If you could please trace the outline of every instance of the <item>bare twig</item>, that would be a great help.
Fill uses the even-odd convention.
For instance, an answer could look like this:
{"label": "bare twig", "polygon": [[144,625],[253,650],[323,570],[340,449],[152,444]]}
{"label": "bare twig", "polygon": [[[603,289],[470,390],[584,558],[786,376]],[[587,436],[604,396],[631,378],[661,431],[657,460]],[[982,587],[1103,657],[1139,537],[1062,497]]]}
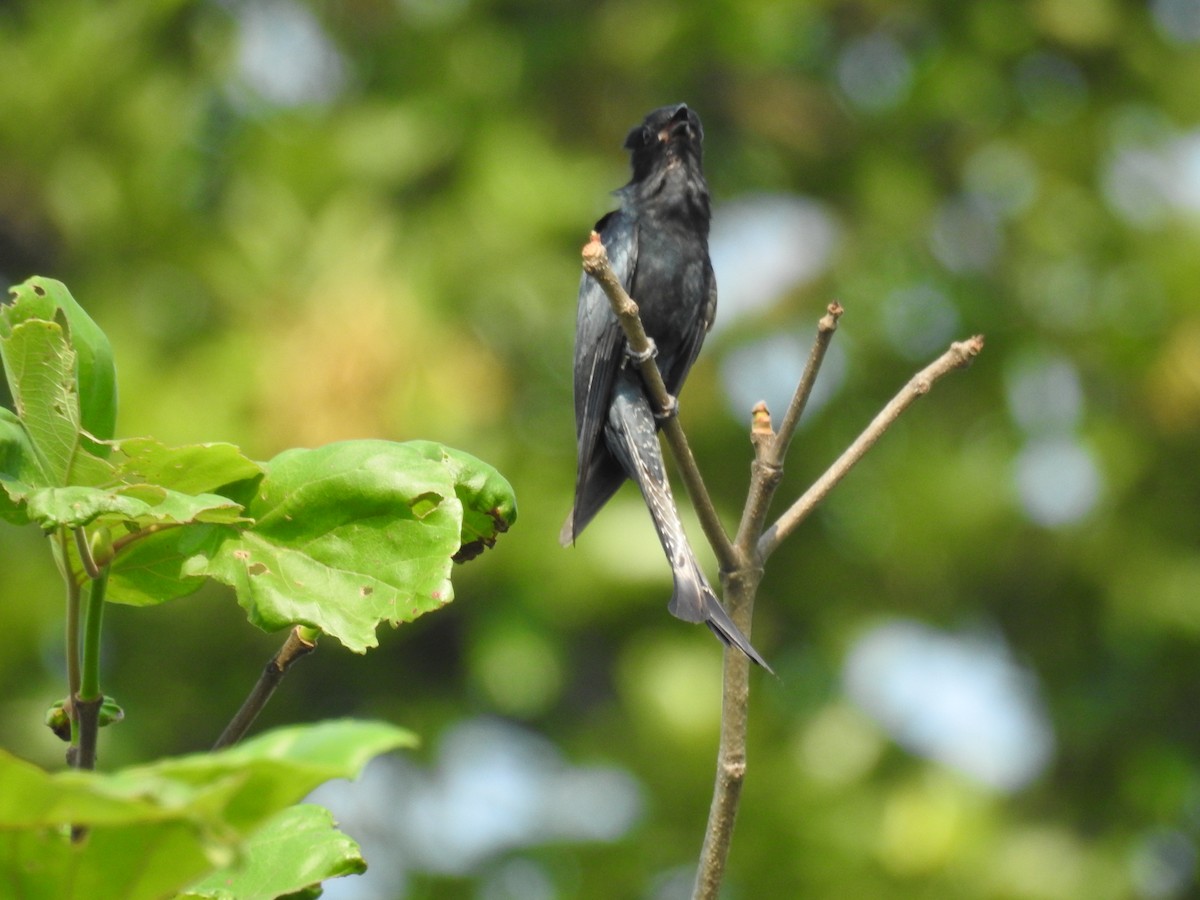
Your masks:
{"label": "bare twig", "polygon": [[794,392],[777,434],[770,440],[754,440],[755,454],[750,487],[735,541],[738,549],[750,556],[758,551],[755,545],[761,534],[772,499],[783,474],[783,463],[794,432],[810,395],[818,373],[843,311],[841,305],[835,302],[828,305],[826,315],[819,321],[817,333],[805,368]]}
{"label": "bare twig", "polygon": [[[597,232],[592,232],[589,242],[583,249],[583,268],[603,289],[624,331],[632,354],[644,360],[639,365],[639,370],[653,404],[662,412],[671,408],[672,400],[650,351],[652,346],[641,322],[637,304],[629,296],[612,270],[604,247]],[[723,571],[734,568],[737,562],[731,542],[721,523],[677,416],[671,414],[663,423],[662,428],[702,527]]]}
{"label": "bare twig", "polygon": [[[755,454],[749,491],[735,541],[730,540],[719,520],[676,416],[669,416],[662,427],[703,527],[721,565],[724,600],[735,623],[749,637],[754,602],[766,560],[916,398],[929,391],[935,381],[952,370],[967,365],[983,348],[982,336],[954,344],[944,355],[916,375],[818,481],[769,528],[763,531],[770,502],[781,479],[784,459],[843,310],[834,302],[823,316],[804,372],[776,433],[764,403],[753,410],[750,435]],[[723,879],[745,775],[749,688],[749,660],[741,654],[726,652],[724,663],[722,724],[713,796],[693,893],[693,900],[716,900]],[[671,403],[636,307],[612,271],[599,236],[594,232],[583,252],[583,266],[604,290],[624,331],[633,357],[643,360],[638,364],[652,404],[667,411]]]}
{"label": "bare twig", "polygon": [[818,323],[818,331],[804,371],[785,414],[766,464],[781,467],[799,421],[810,395],[820,368],[844,310],[840,303],[834,302],[827,307],[827,312]]}
{"label": "bare twig", "polygon": [[[723,879],[747,765],[746,742],[749,702],[749,660],[742,654],[725,652],[724,663],[720,741],[712,800],[693,891],[693,900],[716,900]],[[753,605],[762,573],[761,569],[751,567],[723,574],[723,594],[733,621],[749,636]]]}
{"label": "bare twig", "polygon": [[[761,401],[752,411],[750,438],[754,451],[750,486],[734,546],[739,567],[726,575],[723,592],[736,623],[749,633],[757,591],[762,574],[756,546],[772,498],[782,476],[782,465],[786,450],[808,398],[843,308],[832,303],[821,322],[809,359],[778,433],[774,431],[769,410]],[[748,722],[749,667],[746,661],[726,655],[723,683],[723,699],[720,742],[715,783],[693,893],[694,900],[714,900],[718,895],[730,849],[747,763],[746,739]]]}
{"label": "bare twig", "polygon": [[[725,574],[724,595],[736,623],[747,630],[749,625],[765,559],[909,405],[945,373],[967,364],[983,347],[981,336],[952,346],[949,351],[913,378],[833,467],[765,535],[762,530],[767,508],[783,471],[781,463],[842,310],[834,303],[820,326],[809,361],[777,434],[764,403],[753,410],[750,436],[755,452],[750,491],[734,548],[740,567]],[[723,879],[746,770],[746,740],[749,689],[747,661],[736,654],[726,654],[724,675],[721,737],[713,796],[693,892],[693,900],[716,900]]]}
{"label": "bare twig", "polygon": [[955,343],[940,357],[912,378],[905,386],[884,408],[843,454],[826,471],[779,519],[764,532],[758,543],[759,558],[763,560],[769,557],[863,456],[882,435],[915,400],[929,391],[937,380],[953,370],[967,366],[983,348],[983,337],[978,335],[965,341]]}
{"label": "bare twig", "polygon": [[266,664],[257,682],[240,709],[224,730],[212,748],[216,750],[236,744],[247,732],[278,686],[289,667],[316,648],[316,643],[305,636],[303,626],[296,626],[289,633],[282,647]]}

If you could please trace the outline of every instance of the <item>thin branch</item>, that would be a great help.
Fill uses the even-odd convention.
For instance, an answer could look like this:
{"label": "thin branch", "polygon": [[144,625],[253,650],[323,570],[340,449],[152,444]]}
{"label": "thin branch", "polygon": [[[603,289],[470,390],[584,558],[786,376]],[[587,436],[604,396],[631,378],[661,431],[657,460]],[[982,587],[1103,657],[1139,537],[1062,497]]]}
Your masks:
{"label": "thin branch", "polygon": [[[777,434],[769,441],[762,439],[755,440],[755,454],[750,487],[735,541],[736,546],[744,553],[751,554],[762,532],[771,501],[782,478],[784,460],[791,441],[811,392],[840,318],[844,310],[840,304],[833,302],[827,308],[827,314],[818,322],[818,330],[804,370],[791,399]],[[766,428],[770,429],[769,410]]]}
{"label": "thin branch", "polygon": [[315,639],[311,639],[311,630],[296,625],[289,633],[282,647],[266,664],[258,680],[240,709],[224,730],[212,748],[218,750],[235,744],[245,735],[276,689],[291,665],[315,649]]}
{"label": "thin branch", "polygon": [[[625,333],[631,353],[640,360],[639,370],[653,405],[660,411],[669,411],[673,406],[673,399],[667,390],[652,354],[652,343],[647,336],[640,318],[637,304],[629,296],[612,270],[604,247],[597,232],[592,232],[589,242],[583,249],[583,268],[603,289]],[[702,527],[723,571],[737,567],[737,557],[729,537],[721,523],[677,416],[672,414],[663,421],[662,428]]]}
{"label": "thin branch", "polygon": [[804,371],[779,428],[766,464],[782,467],[790,443],[810,395],[820,368],[844,310],[840,303],[834,302],[827,307],[827,312],[818,323],[818,331]]}
{"label": "thin branch", "polygon": [[865,454],[870,448],[914,401],[928,392],[937,380],[954,370],[965,367],[982,351],[984,342],[981,334],[964,341],[955,343],[940,357],[912,378],[905,386],[884,408],[850,446],[802,496],[772,525],[764,532],[757,545],[759,559],[764,560],[771,555]]}
{"label": "thin branch", "polygon": [[[724,875],[747,765],[746,740],[748,723],[750,662],[743,654],[726,652],[724,658],[721,728],[716,774],[711,805],[693,891],[693,900],[716,900]],[[723,593],[735,624],[749,636],[754,601],[762,574],[761,568],[748,567],[723,575]]]}
{"label": "thin branch", "polygon": [[[716,900],[723,880],[746,771],[749,688],[749,662],[740,655],[727,653],[725,657],[720,740],[714,789],[693,892],[693,900]],[[762,531],[761,518],[756,525],[744,514],[736,550],[743,563],[738,569],[723,574],[723,593],[735,623],[749,635],[755,599],[763,571],[752,557],[754,532],[749,540],[743,540],[742,529],[749,527]],[[751,493],[762,492],[764,505],[769,502],[773,486],[767,489],[762,487],[778,469],[763,465],[777,439],[766,404],[760,401],[752,411],[750,438],[755,453]]]}

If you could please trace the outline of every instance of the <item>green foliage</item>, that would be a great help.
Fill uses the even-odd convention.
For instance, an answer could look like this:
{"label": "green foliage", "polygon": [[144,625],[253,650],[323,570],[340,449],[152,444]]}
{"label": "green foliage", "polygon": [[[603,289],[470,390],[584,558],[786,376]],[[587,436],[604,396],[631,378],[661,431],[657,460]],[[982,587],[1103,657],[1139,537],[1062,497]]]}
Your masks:
{"label": "green foliage", "polygon": [[[170,447],[227,439],[254,461],[350,438],[431,436],[496,463],[521,495],[521,521],[496,552],[454,573],[456,601],[360,658],[331,645],[298,665],[269,710],[286,722],[365,709],[439,733],[479,711],[515,718],[580,759],[619,765],[639,781],[649,810],[639,826],[614,842],[513,851],[565,897],[645,896],[694,860],[711,782],[717,701],[699,687],[720,677],[710,635],[682,630],[663,613],[671,589],[637,492],[624,489],[571,551],[554,543],[574,487],[570,361],[579,248],[628,173],[620,140],[648,108],[683,99],[703,115],[721,294],[717,324],[680,399],[682,422],[726,524],[741,511],[749,459],[745,404],[731,404],[724,386],[735,371],[763,391],[788,388],[766,341],[801,361],[823,305],[836,297],[846,308],[826,375],[788,458],[779,502],[796,497],[933,350],[929,340],[985,333],[985,355],[910,411],[766,569],[753,636],[782,676],[753,682],[746,787],[727,878],[731,895],[1046,900],[1164,895],[1171,860],[1193,858],[1200,746],[1191,712],[1200,675],[1200,465],[1200,273],[1194,193],[1184,165],[1161,181],[1151,162],[1192,160],[1200,94],[1200,48],[1188,2],[1038,0],[1034,3],[650,2],[145,3],[17,0],[0,10],[0,268],[11,281],[41,271],[66,281],[110,336],[120,362],[121,433],[153,435]],[[992,792],[902,749],[842,694],[841,668],[862,629],[890,616],[1000,635],[1039,691],[1054,729],[1055,761],[1015,794]],[[196,748],[239,701],[273,645],[207,590],[151,610],[108,609],[106,675],[130,716],[102,740],[102,765]],[[51,767],[62,751],[36,714],[63,691],[45,638],[62,632],[58,585],[36,529],[0,526],[0,733],[6,746]],[[734,284],[760,272],[754,240],[726,242],[735,206],[766,193],[817,205],[838,228],[831,254],[803,282],[739,308]],[[1038,430],[1082,447],[1095,466],[1096,504],[1076,521],[1047,526],[1028,515],[1015,476]],[[184,560],[214,555],[227,526],[194,523],[121,546],[108,594],[137,603],[212,581],[181,576]],[[287,12],[314,26],[321,53],[255,52]],[[0,410],[0,457],[34,470],[30,437]],[[456,896],[492,888],[413,871],[411,895]],[[253,485],[169,487],[249,502]],[[804,230],[783,235],[796,258],[814,246]],[[280,98],[281,58],[304,90]],[[513,854],[481,864],[471,880],[493,878]],[[2,481],[0,517],[24,517]],[[1067,378],[1028,382],[1048,361]],[[1174,896],[1196,892],[1193,872]]]}
{"label": "green foliage", "polygon": [[285,808],[249,837],[241,847],[241,859],[233,864],[211,873],[179,894],[180,900],[272,900],[285,894],[289,897],[320,896],[319,883],[326,879],[365,872],[366,865],[354,841],[335,829],[331,814],[324,808],[306,803]]}
{"label": "green foliage", "polygon": [[[36,277],[12,292],[13,302],[0,309],[0,356],[16,410],[0,409],[0,513],[15,524],[34,523],[49,536],[68,597],[69,698],[50,706],[44,723],[71,746],[69,756],[81,770],[94,768],[97,730],[124,719],[124,710],[99,690],[100,628],[106,599],[147,607],[186,595],[209,577],[231,585],[253,624],[270,631],[297,625],[329,634],[360,653],[375,644],[378,623],[409,621],[452,600],[450,570],[468,540],[473,555],[515,519],[512,489],[495,470],[472,457],[425,441],[412,446],[382,441],[351,441],[281,453],[266,464],[255,463],[229,443],[170,447],[146,437],[112,442],[116,403],[115,372],[108,340],[60,283]],[[51,775],[0,750],[0,880],[20,897],[158,898],[207,873],[185,896],[240,899],[318,893],[321,880],[366,869],[355,843],[336,831],[326,810],[288,806],[330,777],[353,777],[373,755],[414,743],[410,735],[389,725],[344,722],[276,731],[221,753],[171,760],[103,775],[79,771]]]}
{"label": "green foliage", "polygon": [[382,620],[397,624],[442,606],[454,598],[450,582],[451,559],[460,547],[464,509],[455,492],[455,473],[447,466],[431,461],[406,445],[375,441],[337,443],[313,450],[287,450],[265,465],[265,474],[245,512],[255,523],[223,543],[212,557],[194,556],[184,566],[184,575],[207,575],[234,587],[252,622],[268,631],[300,623],[322,630],[358,653],[376,645],[375,629]]}
{"label": "green foliage", "polygon": [[[32,280],[13,292],[13,302],[0,307],[0,356],[17,415],[27,433],[27,439],[9,438],[14,450],[29,450],[29,460],[14,460],[16,472],[37,471],[39,488],[94,483],[105,476],[107,470],[86,447],[81,402],[87,399],[90,423],[110,437],[116,404],[115,379],[110,350],[102,334],[96,341],[98,331],[61,285],[52,293]],[[86,320],[91,327],[77,328],[86,340],[94,342],[88,353],[75,351],[69,324],[78,325]]]}
{"label": "green foliage", "polygon": [[[64,284],[56,280],[36,276],[9,290],[13,301],[5,318],[7,324],[10,318],[37,318],[65,322],[71,346],[75,353],[76,382],[79,392],[80,418],[89,450],[101,456],[108,455],[103,442],[114,436],[117,411],[117,395],[116,374],[112,348],[107,336],[75,300]],[[6,326],[0,326],[1,334]]]}
{"label": "green foliage", "polygon": [[[188,890],[201,897],[272,897],[363,868],[354,843],[338,833],[325,810],[290,806],[327,779],[355,777],[372,756],[416,744],[412,734],[382,722],[342,721],[273,730],[226,751],[169,759],[103,774],[76,771],[49,773],[0,751],[0,878],[14,897],[52,900],[151,900],[182,890],[206,872],[208,876]],[[88,828],[84,840],[72,842],[71,827]]]}
{"label": "green foliage", "polygon": [[[82,398],[107,394],[115,405],[112,362],[106,338],[59,283],[35,278],[14,293],[15,302],[0,311],[0,352],[17,409],[0,417],[4,456],[5,519],[34,522],[49,534],[91,526],[100,534],[117,534],[102,561],[113,565],[111,600],[145,606],[191,593],[208,576],[232,586],[252,622],[268,632],[299,624],[325,631],[358,653],[377,644],[375,631],[380,622],[405,623],[454,599],[449,574],[453,560],[473,557],[516,518],[512,487],[492,468],[469,455],[426,441],[409,445],[378,441],[355,441],[287,451],[265,464],[254,463],[228,443],[170,447],[144,437],[106,444],[107,462],[90,452],[80,412]],[[89,325],[67,332],[54,318],[69,307],[68,316]],[[66,543],[60,548],[69,572],[77,571],[78,554]],[[72,342],[81,333],[91,344],[86,367]],[[148,537],[153,544],[130,560],[122,552]],[[214,526],[171,534],[180,526]]]}

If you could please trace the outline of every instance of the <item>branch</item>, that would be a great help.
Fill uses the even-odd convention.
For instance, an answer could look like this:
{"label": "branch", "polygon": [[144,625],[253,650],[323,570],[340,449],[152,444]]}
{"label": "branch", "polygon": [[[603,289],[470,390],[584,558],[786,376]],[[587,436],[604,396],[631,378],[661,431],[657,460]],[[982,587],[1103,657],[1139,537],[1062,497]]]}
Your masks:
{"label": "branch", "polygon": [[312,630],[297,625],[289,633],[282,647],[266,664],[257,682],[242,706],[215,743],[213,749],[218,750],[235,744],[245,735],[278,686],[289,667],[301,658],[314,650],[316,645]]}
{"label": "branch", "polygon": [[827,314],[819,321],[817,334],[804,370],[786,411],[778,433],[772,433],[769,412],[764,404],[760,404],[753,410],[752,436],[755,452],[751,483],[735,543],[743,553],[751,553],[762,532],[771,501],[782,477],[784,459],[843,311],[843,307],[834,301],[827,308]]}
{"label": "branch", "polygon": [[[632,353],[643,361],[639,363],[639,370],[652,404],[659,410],[670,410],[673,404],[651,352],[652,345],[641,322],[637,304],[629,296],[612,270],[599,234],[593,231],[588,244],[583,249],[583,268],[603,289],[623,330]],[[723,571],[737,567],[737,558],[732,544],[722,525],[687,441],[677,415],[669,415],[661,426],[702,527]]]}
{"label": "branch", "polygon": [[768,455],[767,464],[781,467],[799,421],[810,395],[820,368],[844,310],[840,303],[834,302],[827,307],[827,314],[818,322],[818,331],[805,368]]}
{"label": "branch", "polygon": [[760,561],[769,557],[841,480],[909,406],[917,399],[928,392],[937,380],[954,370],[965,367],[982,351],[984,344],[983,335],[977,335],[965,341],[955,343],[940,357],[912,378],[905,386],[884,408],[851,445],[801,497],[771,526],[764,532],[757,545]]}
{"label": "branch", "polygon": [[[720,741],[713,794],[693,892],[693,900],[716,900],[724,875],[747,765],[746,742],[748,715],[750,662],[743,654],[725,652],[724,663]],[[723,593],[734,621],[748,635],[754,602],[763,569],[748,567],[735,572],[723,573]]]}

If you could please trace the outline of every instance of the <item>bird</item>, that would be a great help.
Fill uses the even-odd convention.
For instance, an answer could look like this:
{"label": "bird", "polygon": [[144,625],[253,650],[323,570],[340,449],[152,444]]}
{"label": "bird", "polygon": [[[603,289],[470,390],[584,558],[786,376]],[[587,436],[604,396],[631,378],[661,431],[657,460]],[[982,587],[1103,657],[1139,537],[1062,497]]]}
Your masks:
{"label": "bird", "polygon": [[677,396],[715,319],[718,291],[708,249],[712,204],[702,165],[703,128],[699,115],[684,102],[655,109],[628,133],[624,146],[631,158],[632,180],[615,192],[620,204],[594,225],[616,276],[637,305],[672,404],[669,410],[654,410],[629,349],[625,335],[600,285],[585,273],[579,287],[574,359],[574,398],[577,446],[577,471],[574,504],[560,534],[560,543],[569,546],[628,478],[639,486],[673,575],[673,593],[667,611],[683,621],[706,624],[725,645],[734,647],[769,672],[770,667],[728,615],[701,569],[682,526],[665,470],[658,435],[661,417],[675,414]]}

